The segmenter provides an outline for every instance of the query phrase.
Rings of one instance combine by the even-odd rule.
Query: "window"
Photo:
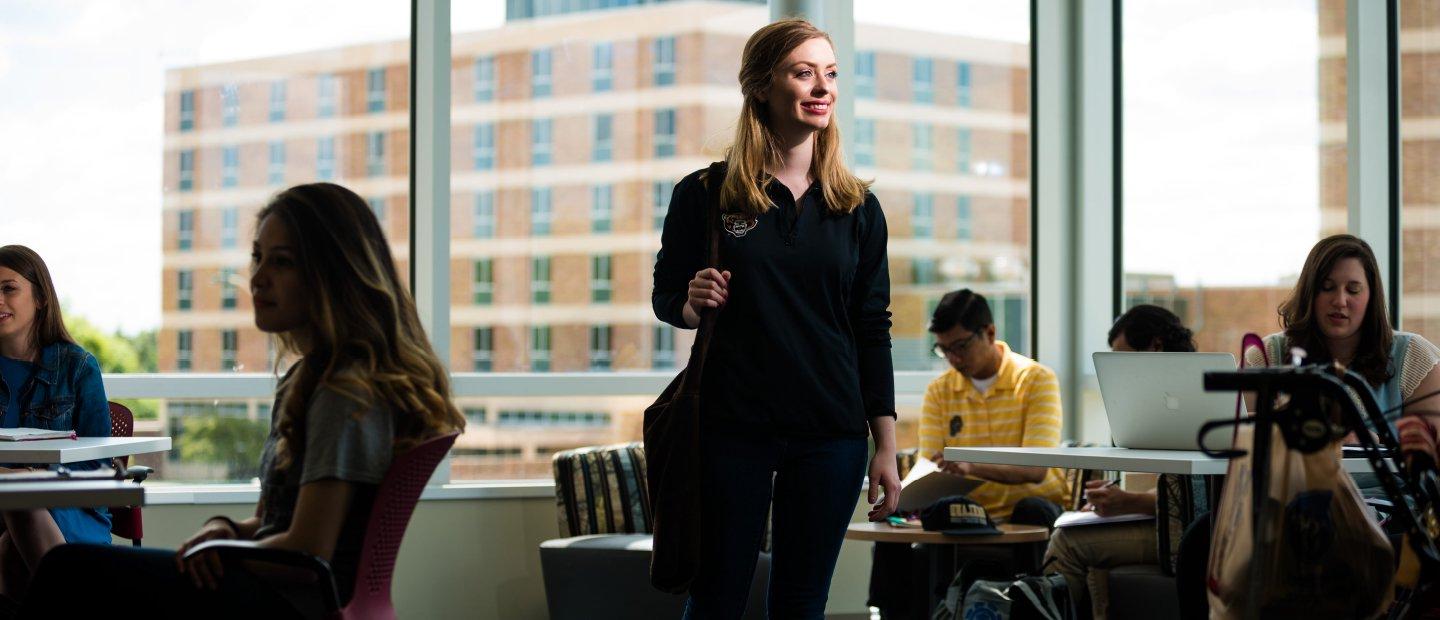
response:
[[[493,328],[487,327],[473,329],[472,370],[476,372],[491,372],[493,365]]]
[[[653,68],[653,81],[655,86],[666,86],[673,85],[676,80],[676,37],[662,37],[655,39],[653,46],[654,61]]]
[[[613,143],[613,122],[614,116],[610,114],[599,114],[594,117],[594,141],[591,159],[595,162],[607,162],[612,159]]]
[[[285,119],[287,86],[285,80],[278,80],[271,83],[268,117],[268,120],[272,122],[280,122]]]
[[[495,135],[494,124],[484,123],[475,127],[474,134],[474,145],[472,154],[475,170],[492,170],[495,165]]]
[[[1402,43],[1398,54],[1400,102],[1399,136],[1402,159],[1400,178],[1401,208],[1399,226],[1401,268],[1400,305],[1396,322],[1402,330],[1418,334],[1433,342],[1440,342],[1440,266],[1436,262],[1440,241],[1440,171],[1440,134],[1429,126],[1440,113],[1440,82],[1434,70],[1440,57],[1440,35],[1434,28],[1440,21],[1440,7],[1432,2],[1399,2],[1398,28]],[[1323,136],[1321,151],[1323,223],[1330,221],[1344,222],[1345,187],[1330,176],[1344,176],[1344,171],[1329,173],[1336,161],[1343,163],[1346,136],[1342,133]],[[1324,26],[1335,22],[1322,18],[1320,71],[1322,123],[1329,123],[1345,113],[1326,105],[1334,98],[1344,102],[1344,91],[1326,78],[1345,73],[1345,58],[1325,44],[1344,33],[1345,20],[1338,20],[1339,33],[1326,33]],[[1321,4],[1321,10],[1343,12],[1343,8]]]
[[[384,68],[373,68],[366,72],[366,110],[371,113],[384,111],[386,103],[386,73]]]
[[[177,309],[182,311],[192,309],[193,302],[194,280],[194,273],[190,270],[178,270],[177,275]]]
[[[914,101],[918,103],[934,103],[933,71],[933,61],[928,58],[917,58],[912,61],[912,89]]]
[[[220,241],[222,249],[233,249],[237,247],[238,235],[238,220],[239,218],[238,209],[234,207],[226,207],[221,212],[222,217],[221,228]]]
[[[189,330],[179,330],[176,334],[177,338],[176,351],[176,369],[179,371],[189,371],[192,367],[193,343],[193,332]]]
[[[548,372],[550,368],[551,348],[551,330],[549,326],[535,326],[531,328],[530,343],[530,368],[532,372]]]
[[[473,96],[475,102],[489,102],[495,98],[496,86],[494,57],[486,56],[476,59],[474,67],[474,79]]]
[[[917,193],[914,197],[912,216],[912,237],[919,239],[928,239],[934,237],[934,196],[926,193]]]
[[[658,158],[673,157],[676,152],[676,113],[674,109],[657,110],[654,114],[654,155]]]
[[[239,149],[235,146],[222,147],[222,187],[227,188],[232,188],[238,186],[239,169]]]
[[[609,370],[611,366],[611,346],[612,328],[607,325],[598,325],[590,327],[589,368],[593,371],[602,371]]]
[[[674,182],[669,180],[653,182],[653,191],[652,216],[654,230],[663,230],[664,221],[668,212],[669,204],[674,192]]]
[[[218,278],[218,284],[221,292],[220,307],[224,310],[232,310],[237,307],[236,290],[236,282],[237,274],[235,269],[227,267],[221,269]]]
[[[178,225],[177,249],[183,251],[188,251],[193,249],[195,228],[195,210],[183,210],[178,213],[179,220]]]
[[[916,285],[931,285],[940,282],[936,259],[931,257],[918,257],[911,260],[912,274],[912,282]]]
[[[668,325],[661,324],[654,326],[652,340],[652,369],[666,369],[673,368],[675,364],[675,338],[674,329]]]
[[[284,182],[286,162],[286,156],[285,143],[282,141],[274,141],[269,143],[268,149],[269,155],[269,159],[267,171],[267,183],[271,185],[282,185]]]
[[[331,137],[319,138],[317,145],[317,178],[322,181],[330,181],[335,179],[335,138]]]
[[[930,170],[933,166],[933,134],[931,126],[926,123],[917,122],[911,124],[912,138],[911,163],[912,168],[918,170]]]
[[[531,197],[531,234],[535,236],[548,236],[551,232],[553,217],[553,211],[550,188],[537,188],[532,190]]]
[[[854,161],[856,166],[875,166],[875,121],[871,119],[857,119],[856,124]]]
[[[591,226],[592,233],[608,233],[612,230],[613,208],[612,200],[613,192],[613,186],[607,185],[592,187]]]
[[[187,149],[179,153],[179,172],[178,189],[181,191],[189,191],[193,190],[194,184],[194,173],[195,149]]]
[[[855,54],[855,64],[853,84],[856,98],[861,99],[875,99],[875,51],[860,51]]]
[[[533,51],[531,58],[531,94],[533,98],[550,97],[552,90],[552,50],[547,49]]]
[[[221,87],[220,91],[222,102],[222,125],[226,127],[233,127],[238,123],[239,115],[239,94],[237,86],[230,84]]]
[[[476,238],[492,238],[495,234],[495,213],[494,192],[484,191],[475,195],[474,204],[474,213],[472,225],[472,235]]]
[[[322,74],[317,77],[317,117],[322,118],[330,118],[335,116],[336,112],[337,88],[337,79],[334,75]]]
[[[973,218],[971,208],[971,201],[970,196],[964,195],[957,197],[956,226],[956,239],[961,240],[969,240],[973,239]]]
[[[597,43],[593,49],[592,90],[596,92],[602,92],[611,90],[613,86],[613,44],[607,42]]]
[[[376,131],[367,133],[366,146],[366,165],[367,175],[371,177],[381,176],[385,174],[385,163],[384,150],[385,136],[384,132]]]
[[[957,93],[956,97],[957,105],[961,107],[972,107],[971,63],[967,62],[959,62],[957,65]]]
[[[531,162],[533,166],[549,165],[552,160],[552,132],[553,124],[551,119],[540,119],[532,121],[531,128]]]
[[[383,231],[385,227],[386,217],[386,202],[384,198],[379,196],[371,196],[366,198],[366,202],[372,213]]]
[[[972,160],[972,133],[970,128],[957,128],[956,142],[957,146],[957,153],[956,157],[957,165],[957,171],[963,174],[971,174],[975,172]]]
[[[591,273],[590,286],[592,294],[591,301],[597,303],[607,303],[611,301],[612,295],[612,277],[611,256],[607,255],[591,256]]]
[[[472,302],[477,305],[489,305],[493,300],[494,281],[493,260],[489,259],[482,259],[474,262],[473,295]]]
[[[220,368],[225,371],[232,371],[236,370],[237,364],[237,358],[238,336],[236,330],[221,330],[222,343],[221,350]]]
[[[534,257],[531,264],[531,280],[532,304],[548,304],[551,299],[551,259],[547,257]]]
[[[178,127],[179,131],[184,132],[193,130],[195,125],[195,90],[185,90],[180,93],[179,108],[179,123]]]

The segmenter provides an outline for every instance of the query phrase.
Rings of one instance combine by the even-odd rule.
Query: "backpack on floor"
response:
[[[963,568],[956,576],[932,616],[932,620],[1074,620],[1079,617],[1069,593],[1067,583],[1060,574],[1040,576],[1019,576],[1011,580],[976,579]]]

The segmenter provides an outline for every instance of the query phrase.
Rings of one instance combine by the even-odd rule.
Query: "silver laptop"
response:
[[[1205,372],[1234,370],[1236,366],[1234,355],[1222,353],[1095,352],[1093,358],[1113,441],[1117,447],[1140,449],[1198,450],[1197,433],[1205,422],[1216,419],[1234,419],[1236,392],[1206,392],[1202,386]],[[1230,448],[1231,431],[1224,429],[1214,431],[1207,437],[1206,446],[1215,449]]]

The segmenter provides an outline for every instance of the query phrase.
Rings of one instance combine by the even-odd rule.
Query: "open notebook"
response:
[[[76,433],[72,430],[54,430],[20,427],[15,428],[0,428],[0,441],[23,441],[53,439],[76,439]]]

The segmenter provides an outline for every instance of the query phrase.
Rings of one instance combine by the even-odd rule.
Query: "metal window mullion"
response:
[[[1346,0],[1347,164],[1348,185],[1347,206],[1348,232],[1370,243],[1380,264],[1381,278],[1391,291],[1390,304],[1392,319],[1398,326],[1399,278],[1399,243],[1391,243],[1399,222],[1398,213],[1392,213],[1398,197],[1392,197],[1392,166],[1398,166],[1399,161],[1392,161],[1392,119],[1397,112],[1390,82],[1391,42],[1391,14],[1396,10],[1395,3],[1366,0]]]
[[[450,110],[450,0],[414,0],[412,6],[411,103],[411,207],[410,270],[412,291],[421,322],[440,361],[449,367],[449,242],[450,210],[449,200]]]

